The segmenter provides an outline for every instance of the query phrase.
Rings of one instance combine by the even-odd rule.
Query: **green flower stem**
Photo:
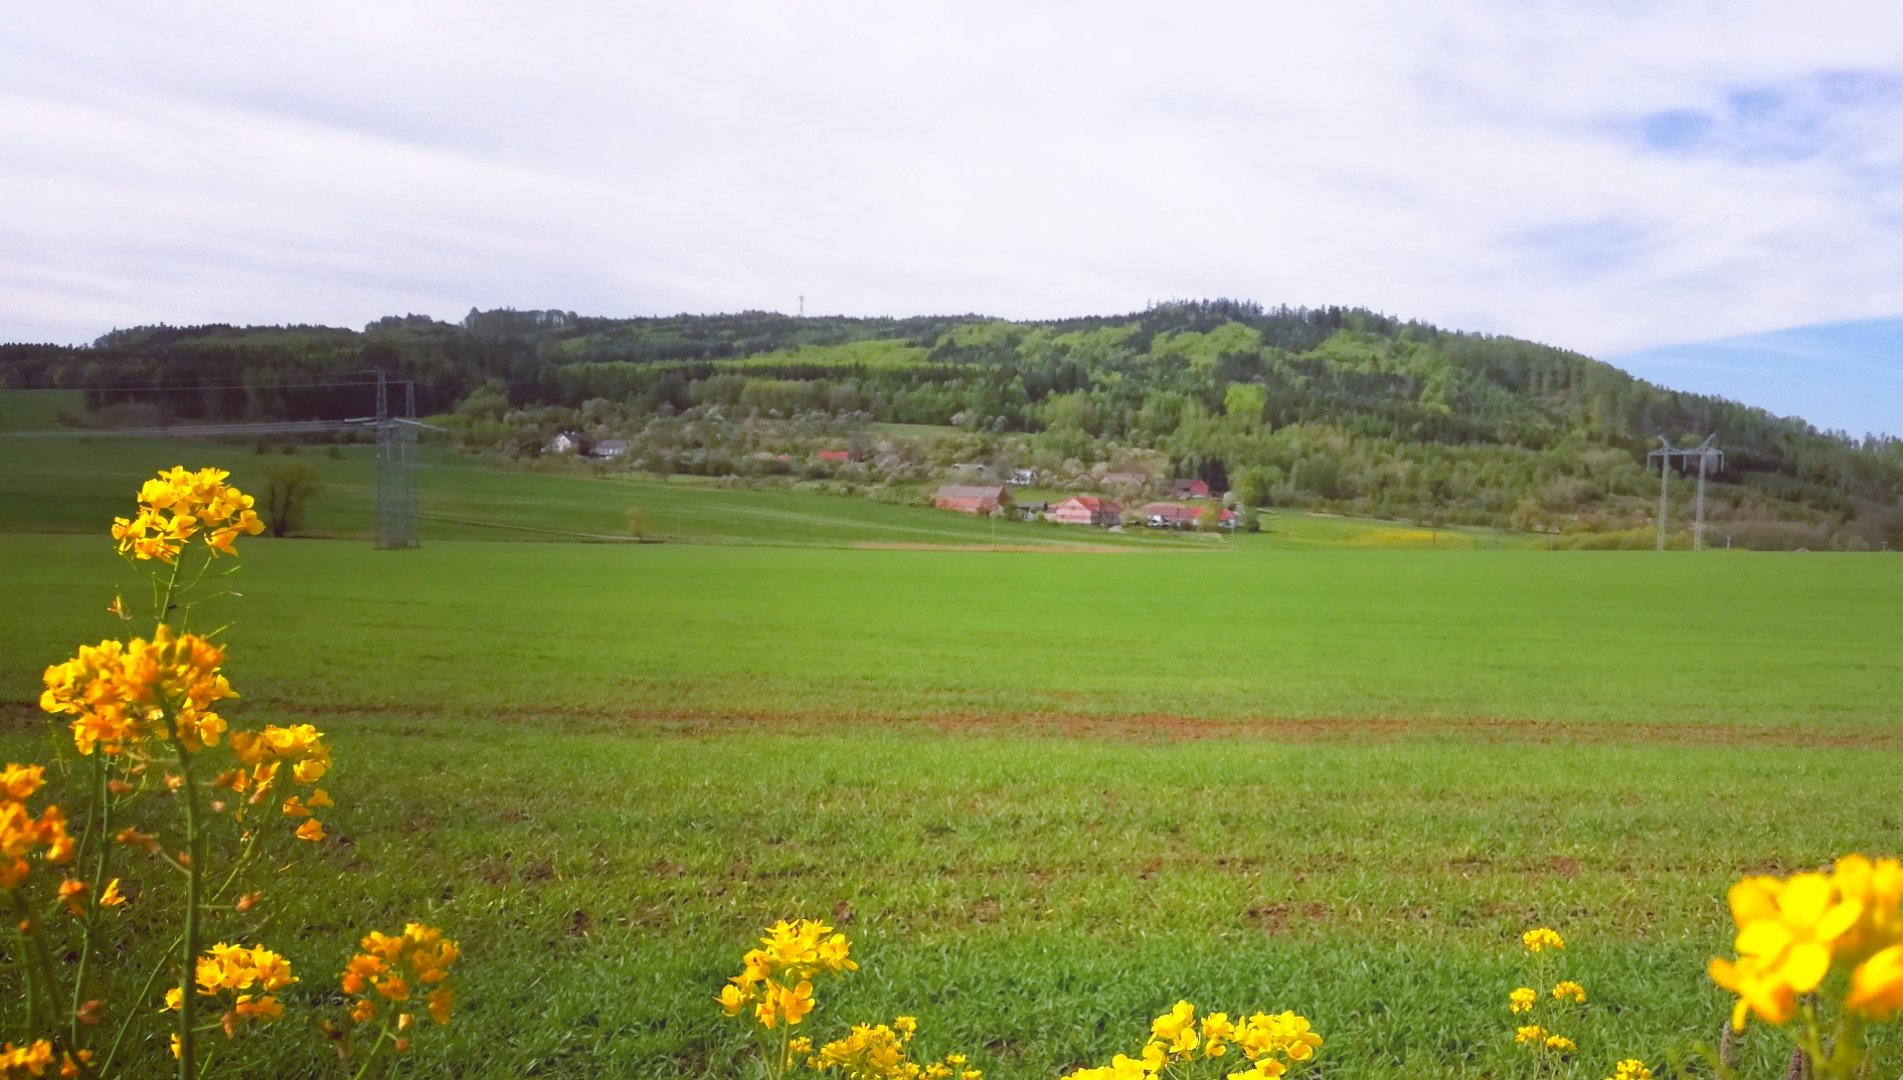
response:
[[[110,839],[110,801],[107,791],[109,769],[106,756],[97,750],[94,755],[94,782],[86,827],[80,847],[83,856],[87,844],[97,837],[96,863],[92,886],[93,893],[83,926],[81,949],[74,981],[71,1008],[71,1040],[74,1047],[81,1045],[81,1026],[78,1013],[83,997],[101,910],[100,900],[109,869]]]
[[[361,1080],[367,1073],[372,1062],[376,1060],[378,1054],[389,1035],[388,1027],[380,1024],[377,1041],[373,1045],[370,1053],[366,1057],[362,1065],[354,1076],[352,1080]]]
[[[175,729],[172,734],[182,778],[187,848],[190,858],[188,868],[188,896],[185,927],[185,948],[180,980],[181,997],[179,1080],[192,1080],[196,1076],[195,1043],[196,996],[194,992],[195,961],[202,950],[202,914],[204,879],[204,846],[199,811],[197,786],[192,773],[190,752],[186,749],[181,733]]]

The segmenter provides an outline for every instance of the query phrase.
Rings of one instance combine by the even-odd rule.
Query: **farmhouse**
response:
[[[546,452],[567,454],[583,452],[585,448],[585,437],[578,432],[562,432],[553,437],[546,446]]]
[[[1171,494],[1172,498],[1187,499],[1206,499],[1210,497],[1211,491],[1209,485],[1201,479],[1190,478],[1174,480],[1172,484]]]
[[[603,459],[616,459],[626,456],[630,448],[630,444],[624,440],[602,440],[594,445],[590,453],[593,457]]]
[[[1009,504],[1011,499],[1008,489],[1000,485],[954,485],[939,487],[934,499],[934,507],[975,515],[988,515]]]
[[[1102,497],[1078,495],[1054,504],[1045,511],[1045,516],[1048,520],[1059,523],[1098,526],[1119,524],[1122,507],[1114,501]]]
[[[1154,502],[1143,506],[1139,512],[1150,528],[1195,529],[1198,518],[1207,508],[1174,503]],[[1234,512],[1225,508],[1219,510],[1218,527],[1224,529],[1233,529],[1237,520]]]
[[[1037,471],[1033,468],[1014,468],[1006,483],[1012,486],[1034,486],[1037,482]]]

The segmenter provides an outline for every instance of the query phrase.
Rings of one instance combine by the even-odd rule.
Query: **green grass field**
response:
[[[331,1074],[322,1039],[296,1018],[340,1010],[334,979],[358,933],[424,917],[463,942],[458,1019],[395,1072],[423,1076],[749,1077],[744,1034],[712,1001],[760,926],[785,915],[833,918],[852,936],[863,971],[822,991],[814,1035],[910,1012],[928,1054],[963,1048],[992,1080],[1040,1080],[1138,1048],[1151,1017],[1182,996],[1214,1009],[1299,1009],[1328,1037],[1314,1075],[1334,1080],[1526,1076],[1504,1000],[1521,978],[1517,933],[1544,922],[1567,934],[1566,968],[1593,996],[1578,1059],[1557,1076],[1599,1080],[1625,1055],[1660,1064],[1713,1035],[1727,1005],[1702,966],[1729,945],[1724,890],[1740,873],[1812,866],[1846,850],[1903,850],[1897,657],[1903,650],[1903,560],[1892,556],[1397,550],[1405,525],[1290,516],[1288,530],[1225,542],[1000,525],[997,545],[1042,549],[992,551],[989,522],[821,496],[489,469],[441,459],[425,472],[426,546],[380,553],[361,540],[248,540],[236,590],[199,624],[231,623],[232,723],[314,722],[335,744],[330,841],[310,868],[268,888],[261,929],[220,924],[285,951],[305,978],[287,994],[287,1020],[228,1059],[249,1076]],[[104,608],[132,580],[103,533],[145,471],[181,458],[178,444],[23,439],[1,443],[0,745],[9,760],[49,760],[62,733],[36,706],[41,668],[122,629]],[[332,486],[312,525],[339,534],[369,529],[369,464],[303,452]],[[631,503],[676,544],[550,542],[623,532]],[[186,460],[230,466],[243,482],[256,454],[194,447]],[[161,1075],[169,1061],[152,1020],[133,1075]],[[1769,1069],[1774,1046],[1759,1036],[1746,1049]]]
[[[1513,938],[1527,924],[1553,922],[1574,942],[1567,961],[1598,1002],[1576,1076],[1596,1079],[1619,1055],[1685,1049],[1722,1015],[1701,963],[1725,944],[1722,890],[1739,872],[1899,847],[1895,674],[1903,566],[1878,557],[1404,552],[1066,554],[453,543],[383,554],[357,543],[259,540],[248,546],[229,672],[244,698],[233,719],[318,721],[339,748],[329,867],[287,889],[268,936],[316,973],[339,966],[352,930],[425,914],[464,939],[464,1012],[447,1040],[413,1063],[424,1075],[739,1075],[740,1036],[710,1000],[758,924],[783,915],[846,915],[865,970],[824,998],[820,1023],[915,1012],[931,1049],[966,1047],[993,1078],[1045,1077],[1139,1043],[1149,1017],[1180,996],[1229,1007],[1299,1008],[1329,1037],[1319,1075],[1340,1078],[1510,1075],[1505,991],[1517,984]],[[0,637],[9,750],[45,757],[49,728],[33,705],[38,667],[112,631],[103,609],[118,565],[99,536],[0,536],[8,621]],[[308,1038],[279,1037],[270,1069],[314,1068]],[[324,979],[313,978],[293,1004],[321,1005]]]

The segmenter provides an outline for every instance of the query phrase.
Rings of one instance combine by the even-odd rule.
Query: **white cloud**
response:
[[[960,310],[1026,316],[1115,312],[1170,296],[1234,295],[1275,302],[1362,304],[1455,327],[1512,333],[1597,353],[1897,312],[1903,295],[1903,94],[1823,94],[1818,76],[1849,71],[1903,77],[1903,14],[1890,3],[1754,4],[1401,3],[1331,5],[1018,3],[918,5],[328,4],[317,8],[187,2],[147,11],[44,6],[15,15],[0,61],[0,336],[87,340],[111,326],[153,321],[317,321],[351,324],[404,309],[453,317],[471,305],[560,306],[604,315],[770,307],[869,314]],[[1805,142],[1806,154],[1753,154],[1771,136],[1735,117],[1734,93],[1767,87],[1798,102],[1775,135]],[[1712,138],[1677,150],[1646,145],[1645,118],[1674,109],[1711,115]]]

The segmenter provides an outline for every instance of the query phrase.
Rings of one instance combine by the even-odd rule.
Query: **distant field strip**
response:
[[[258,665],[259,694],[307,709],[374,710],[396,701],[488,715],[685,715],[997,718],[1043,716],[1544,721],[1722,725],[1864,732],[1899,720],[1897,657],[1903,650],[1903,559],[1879,556],[1406,551],[1138,551],[1123,559],[1056,558],[1035,554],[719,546],[430,543],[417,552],[376,552],[363,542],[255,541],[243,575],[269,578],[272,588],[246,600],[241,616],[283,629],[257,638],[239,664]],[[118,573],[102,537],[0,535],[0,562],[33,570],[0,578],[0,604],[35,614],[0,627],[0,642],[29,674],[51,659],[33,641],[95,638],[111,629],[98,583]],[[535,674],[544,662],[561,667],[556,685]],[[33,701],[30,678],[5,698]],[[346,627],[319,640],[301,627]]]

